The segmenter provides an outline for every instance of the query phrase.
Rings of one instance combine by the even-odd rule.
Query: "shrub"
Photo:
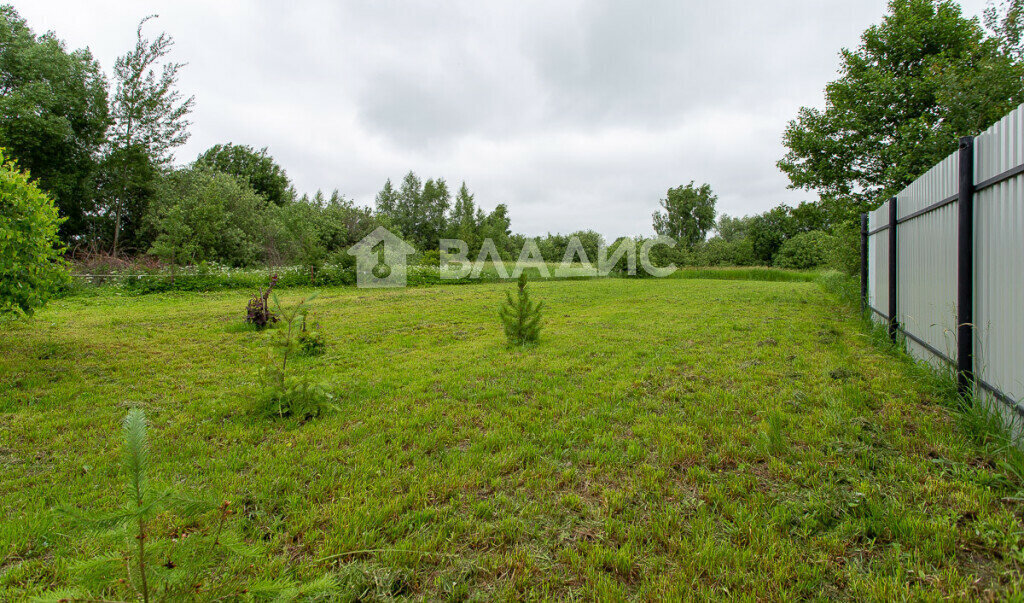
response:
[[[813,231],[798,234],[782,244],[775,258],[775,265],[780,268],[795,269],[810,269],[822,267],[828,264],[835,242],[833,236],[821,231]]]
[[[314,383],[304,376],[288,376],[282,371],[269,371],[265,380],[263,393],[257,404],[257,413],[267,417],[292,418],[303,421],[317,417],[330,407],[331,396],[319,385]]]
[[[148,219],[155,235],[155,239],[150,252],[172,263],[187,264],[209,261],[222,262],[232,266],[251,266],[261,261],[266,254],[265,248],[269,225],[273,218],[267,208],[268,202],[247,186],[228,174],[195,169],[175,171],[163,181],[152,203]]]
[[[303,354],[307,356],[316,356],[322,354],[326,347],[323,335],[319,327],[319,324],[314,322],[311,327],[307,323],[307,316],[303,314],[301,329],[297,337],[300,349]]]
[[[289,358],[301,351],[298,338],[299,330],[298,320],[306,315],[305,304],[314,298],[315,294],[290,308],[283,308],[275,294],[273,298],[274,304],[283,324],[273,345],[277,352],[277,359],[272,359],[261,372],[263,391],[261,397],[257,400],[256,411],[263,416],[283,418],[288,417],[302,421],[319,415],[332,406],[331,401],[332,396],[319,386],[310,381],[305,374],[293,375],[289,373]]]
[[[422,266],[437,268],[440,266],[440,251],[435,249],[423,251],[420,255],[418,263]]]
[[[829,267],[839,270],[851,275],[860,274],[860,224],[856,222],[845,222],[834,228],[833,235],[835,241],[830,254]]]
[[[707,266],[751,266],[757,263],[754,255],[752,242],[747,238],[740,238],[732,241],[728,241],[720,237],[713,237],[701,245],[696,253],[696,264]]]
[[[682,245],[677,243],[673,248],[663,244],[652,245],[649,250],[648,258],[651,264],[656,267],[666,267],[670,265],[681,266],[694,265],[694,257],[693,253]],[[636,241],[638,258],[638,274],[646,275],[646,273],[642,268],[640,261],[644,244],[650,241],[647,239],[638,238]]]
[[[58,239],[58,227],[62,220],[53,201],[29,180],[28,174],[20,171],[12,161],[8,161],[0,148],[0,315],[29,313],[41,306],[69,280],[66,264],[62,257]]]
[[[512,345],[520,345],[538,341],[541,324],[541,311],[543,306],[542,302],[534,302],[530,300],[527,288],[527,278],[525,273],[521,273],[518,280],[518,293],[515,297],[509,292],[505,303],[501,308],[499,314],[503,324],[506,336]]]

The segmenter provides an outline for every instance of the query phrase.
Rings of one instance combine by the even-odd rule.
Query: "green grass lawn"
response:
[[[329,344],[325,355],[294,364],[335,393],[338,410],[304,423],[256,416],[251,410],[271,334],[241,329],[245,292],[76,297],[54,302],[31,320],[0,325],[0,600],[19,599],[66,587],[103,599],[133,600],[138,597],[127,565],[136,542],[129,534],[85,532],[54,511],[62,502],[93,511],[117,510],[127,497],[120,471],[121,421],[130,407],[141,407],[149,416],[153,484],[217,501],[232,501],[221,545],[213,545],[218,513],[187,519],[164,513],[152,523],[149,558],[153,598],[213,600],[269,595],[436,599],[820,598],[979,597],[1021,590],[1022,505],[1017,486],[957,426],[928,383],[916,381],[904,362],[870,344],[854,311],[809,282],[762,282],[676,278],[543,282],[531,284],[534,297],[545,302],[546,324],[537,347],[508,349],[496,313],[509,283],[383,291],[326,289],[310,304]],[[283,291],[282,302],[296,301],[309,291]]]

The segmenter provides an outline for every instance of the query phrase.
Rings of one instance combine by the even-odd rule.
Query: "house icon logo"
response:
[[[416,251],[413,246],[383,227],[378,227],[347,251],[356,258],[356,266],[357,288],[382,288],[405,287],[407,282],[407,264],[406,257]]]

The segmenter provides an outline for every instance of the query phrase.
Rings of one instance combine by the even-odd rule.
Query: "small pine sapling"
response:
[[[109,531],[126,526],[134,535],[137,547],[135,569],[138,574],[138,590],[144,602],[148,603],[150,596],[146,547],[149,536],[146,523],[163,510],[174,511],[179,517],[190,518],[217,508],[214,504],[185,498],[170,492],[157,492],[152,489],[148,477],[150,455],[145,414],[141,409],[131,409],[123,422],[124,449],[122,462],[130,500],[122,511],[105,515],[97,515],[86,513],[68,505],[61,506],[58,510],[80,526],[97,531]],[[227,509],[227,502],[222,508]]]
[[[506,336],[512,345],[521,345],[538,341],[541,326],[541,313],[543,306],[543,302],[534,302],[530,299],[527,287],[527,279],[525,273],[521,273],[518,282],[518,294],[514,297],[510,291],[499,312]]]
[[[275,293],[271,299],[283,325],[279,331],[273,345],[277,352],[276,358],[271,358],[261,375],[264,388],[263,395],[258,402],[257,411],[265,416],[292,417],[302,420],[317,416],[330,406],[330,395],[303,374],[292,376],[289,371],[289,359],[303,352],[300,336],[300,318],[304,321],[307,311],[305,304],[315,298],[316,294],[289,308],[283,308]]]

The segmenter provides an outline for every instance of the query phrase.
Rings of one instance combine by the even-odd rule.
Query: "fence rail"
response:
[[[875,210],[861,217],[862,276],[861,289],[863,307],[876,319],[887,324],[890,336],[895,340],[904,335],[910,353],[934,364],[945,363],[955,367],[960,392],[974,392],[1000,400],[1024,418],[1024,297],[1024,104],[980,135],[961,139],[959,149]]]

